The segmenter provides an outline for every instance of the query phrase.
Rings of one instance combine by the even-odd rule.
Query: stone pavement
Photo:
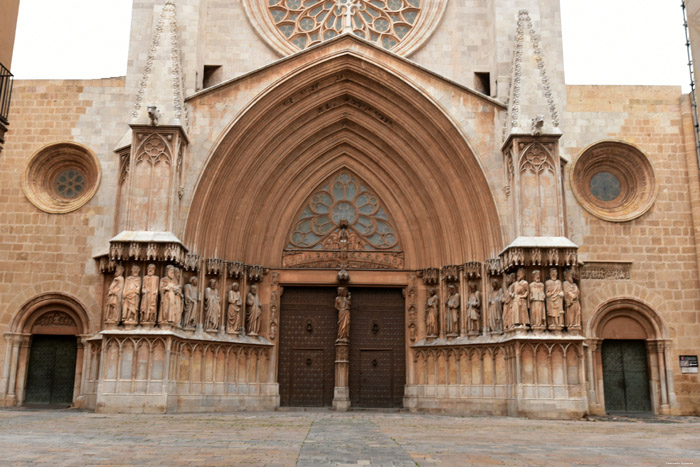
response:
[[[71,410],[2,409],[0,413],[0,465],[7,465],[251,465],[256,466],[387,465],[405,466],[507,465],[700,465],[700,419],[691,417],[601,418],[590,421],[551,421],[498,417],[462,417],[370,411],[339,413],[324,410],[221,414],[107,415]]]

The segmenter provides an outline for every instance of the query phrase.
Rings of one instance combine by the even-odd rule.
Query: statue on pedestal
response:
[[[335,307],[338,312],[338,321],[337,338],[336,342],[349,342],[350,310],[351,296],[346,287],[338,287],[338,295],[335,301]]]

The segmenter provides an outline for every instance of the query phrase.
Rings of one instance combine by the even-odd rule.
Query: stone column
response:
[[[338,411],[347,411],[350,406],[349,389],[349,342],[344,342],[336,341],[335,379],[335,383],[333,403],[333,407]]]

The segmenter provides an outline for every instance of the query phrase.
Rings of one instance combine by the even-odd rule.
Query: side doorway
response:
[[[647,355],[646,340],[627,340],[605,339],[602,346],[602,358],[605,404],[606,412],[629,413],[643,413],[652,411],[649,387],[648,357]]]
[[[68,335],[33,335],[31,341],[25,397],[24,401],[25,405],[61,405],[70,406],[73,400],[77,355],[77,337]]]

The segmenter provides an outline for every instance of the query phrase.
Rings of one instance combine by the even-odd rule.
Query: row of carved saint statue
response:
[[[540,331],[548,330],[557,331],[566,327],[570,330],[577,330],[581,328],[581,308],[579,300],[580,291],[573,278],[573,271],[569,269],[565,273],[565,281],[558,280],[558,270],[551,267],[549,280],[542,284],[539,270],[532,271],[532,282],[528,283],[525,277],[525,270],[521,267],[516,274],[510,273],[505,276],[505,291],[498,278],[491,279],[491,290],[488,300],[488,317],[482,328],[481,305],[481,296],[476,282],[470,282],[464,314],[460,315],[460,297],[455,284],[449,284],[448,289],[445,333],[447,337],[467,336],[476,336],[488,329],[491,333],[498,334],[509,330],[529,328]],[[426,334],[428,338],[437,338],[440,332],[439,319],[440,299],[435,289],[431,288],[428,292],[425,317],[426,321]]]
[[[201,300],[196,276],[191,277],[188,283],[181,287],[181,269],[171,265],[166,266],[166,275],[161,278],[155,275],[156,264],[148,264],[146,277],[141,278],[141,268],[137,265],[131,266],[131,273],[125,280],[123,266],[117,264],[114,278],[108,289],[104,315],[106,324],[143,325],[166,325],[191,330],[196,329],[198,322],[198,305]],[[259,336],[262,313],[262,307],[256,283],[251,285],[246,297],[247,313],[247,324],[238,282],[234,282],[227,294],[227,312],[225,327],[227,332],[234,335],[245,334],[252,336]],[[216,279],[211,279],[204,293],[204,309],[202,323],[204,331],[217,332],[224,329],[221,323],[221,303]]]

